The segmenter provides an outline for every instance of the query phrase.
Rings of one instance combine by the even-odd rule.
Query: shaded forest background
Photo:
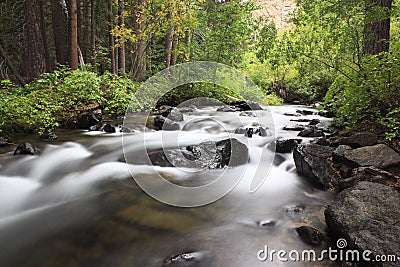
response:
[[[279,30],[272,21],[254,16],[254,12],[260,8],[253,1],[175,0],[99,0],[4,0],[0,5],[0,50],[2,58],[0,70],[2,102],[0,106],[1,119],[0,125],[3,132],[22,131],[30,130],[44,132],[65,125],[65,121],[72,120],[85,107],[101,108],[106,115],[115,116],[122,115],[139,84],[158,71],[176,64],[197,60],[215,61],[229,65],[244,71],[265,93],[264,104],[280,104],[282,101],[308,104],[321,101],[323,107],[334,113],[338,124],[344,127],[360,127],[364,125],[380,130],[388,139],[398,138],[400,131],[400,121],[399,12],[396,0],[366,0],[362,1],[346,0],[296,0],[297,7],[290,16],[292,28]],[[204,85],[187,86],[177,93],[178,100],[203,95],[226,101],[225,89]]]

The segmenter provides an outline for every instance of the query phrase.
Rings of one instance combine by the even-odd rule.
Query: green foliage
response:
[[[400,58],[399,50],[387,53],[383,53],[373,56],[364,56],[363,69],[358,72],[351,73],[351,79],[343,76],[339,76],[330,88],[325,98],[325,105],[330,104],[338,119],[343,122],[345,126],[352,127],[361,122],[377,122],[387,129],[387,138],[392,138],[399,134],[399,112],[398,108],[400,105]]]
[[[101,76],[94,72],[80,70],[72,71],[64,68],[51,73],[43,74],[40,78],[35,80],[28,84],[23,88],[18,88],[9,86],[5,89],[0,91],[2,102],[0,102],[0,128],[4,131],[34,131],[41,134],[50,132],[64,122],[73,119],[79,110],[91,105],[103,107],[104,115],[113,116],[119,116],[125,113],[129,103],[133,98],[138,85],[130,80],[108,73]],[[2,84],[8,84],[8,81],[2,81]],[[135,108],[140,109],[139,105]]]
[[[134,99],[134,94],[139,86],[139,84],[129,79],[120,77],[116,75],[107,72],[101,76],[101,83],[100,87],[105,96],[105,102],[104,113],[113,116],[120,116],[124,114],[130,103],[130,101]],[[137,108],[138,110],[142,107],[138,106]]]

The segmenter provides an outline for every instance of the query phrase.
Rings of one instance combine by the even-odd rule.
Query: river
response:
[[[256,117],[249,116],[244,118],[246,125],[252,125],[255,119],[269,112],[273,119],[274,135],[270,137],[235,135],[239,140],[247,139],[250,158],[249,169],[260,168],[269,176],[255,193],[249,194],[249,184],[251,177],[245,173],[244,178],[229,194],[210,204],[199,207],[183,208],[171,206],[158,201],[146,194],[134,181],[129,170],[134,170],[134,175],[150,180],[154,178],[155,171],[172,181],[184,184],[190,184],[211,180],[221,171],[205,169],[193,175],[184,174],[179,168],[157,167],[131,162],[129,168],[121,159],[122,153],[121,133],[109,134],[94,132],[57,130],[59,140],[51,143],[39,143],[27,136],[24,141],[30,141],[41,149],[41,156],[13,156],[11,151],[0,154],[0,266],[158,266],[175,261],[175,266],[335,266],[330,262],[259,261],[256,254],[266,246],[274,250],[303,250],[312,248],[301,241],[296,232],[295,227],[306,225],[325,230],[323,210],[333,197],[331,193],[318,190],[296,174],[292,153],[276,154],[270,163],[252,165],[254,158],[262,152],[272,155],[268,148],[275,137],[295,137],[298,132],[284,131],[283,126],[296,123],[291,120],[301,118],[328,120],[316,115],[297,117],[283,115],[287,113],[294,113],[303,106],[281,106],[255,112]],[[215,107],[206,107],[185,115],[185,127],[180,140],[185,145],[195,144],[201,140],[215,140],[223,128],[232,131],[238,126],[229,116],[237,116],[237,113],[217,112]],[[173,145],[160,138],[161,132],[145,132],[138,129],[129,137],[131,144],[139,136],[147,138],[145,145],[154,148]],[[124,149],[139,158],[143,156],[143,147],[131,146]],[[186,257],[190,260],[183,262],[178,261]],[[235,176],[235,167],[230,174]],[[170,257],[187,253],[181,257]],[[311,139],[303,138],[304,143]]]

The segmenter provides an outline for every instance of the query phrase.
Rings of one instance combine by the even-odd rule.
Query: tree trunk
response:
[[[43,49],[44,45],[41,30],[42,28],[40,16],[40,8],[38,0],[25,0],[25,45],[26,43],[25,52],[25,70],[28,81],[30,81],[39,76],[46,71],[46,65],[44,53]]]
[[[370,0],[366,1],[364,33],[363,46],[363,55],[376,55],[381,52],[385,52],[389,51],[390,27],[390,13],[392,6],[393,0]]]
[[[165,43],[165,67],[168,68],[171,66],[171,53],[174,34],[174,29],[173,25],[171,25],[166,36]]]
[[[171,65],[176,65],[177,61],[178,52],[177,48],[178,50],[178,46],[179,40],[178,35],[175,35],[174,38],[172,45],[172,52]]]
[[[122,42],[118,45],[120,45],[118,49],[118,63],[119,73],[121,74],[125,74],[126,72],[125,53],[125,41],[123,40],[120,41]],[[119,8],[118,11],[119,23],[118,23],[120,27],[123,27],[125,23],[124,18],[124,0],[118,0],[118,4]]]
[[[91,0],[91,49],[92,65],[95,70],[96,70],[97,59],[96,42],[96,2],[95,0]]]
[[[114,18],[113,13],[113,2],[114,1],[110,0],[108,2],[108,27],[109,47],[109,56],[111,60],[111,69],[110,67],[111,73],[116,74],[118,69],[116,65],[115,50],[115,42],[114,37],[111,33],[111,31],[114,27],[113,18]]]
[[[68,18],[68,14],[65,6],[62,5],[59,0],[51,0],[52,8],[52,19],[54,39],[56,56],[56,62],[59,64],[67,64],[68,60],[68,24],[67,22]]]
[[[46,68],[46,72],[51,72],[52,68],[51,60],[50,57],[48,41],[47,36],[47,30],[45,16],[45,11],[43,3],[44,0],[39,0],[40,19],[41,21],[41,32],[43,43],[44,53]]]
[[[0,45],[0,53],[1,55],[4,59],[6,63],[11,70],[17,81],[19,85],[24,86],[24,82],[22,78],[18,72],[15,67],[10,60],[7,55],[1,44]]]
[[[135,52],[133,53],[132,58],[133,56],[132,65],[132,69],[133,75],[136,81],[141,82],[145,80],[146,78],[146,53],[147,45],[146,41],[142,40],[139,40],[136,46]]]
[[[78,67],[78,35],[77,14],[77,0],[70,0],[70,66],[72,70],[76,70]]]

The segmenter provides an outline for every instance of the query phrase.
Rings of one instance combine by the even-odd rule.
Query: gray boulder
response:
[[[325,217],[330,233],[336,238],[343,238],[347,240],[348,244],[346,248],[362,251],[369,250],[373,253],[369,256],[372,258],[376,255],[400,255],[400,193],[391,187],[380,184],[368,182],[361,182],[353,187],[345,190],[338,194],[332,204],[328,206],[325,212]],[[398,262],[385,262],[385,266],[398,266]],[[375,262],[372,266],[381,266]]]
[[[366,146],[372,146],[377,144],[378,138],[375,134],[367,132],[362,132],[360,133],[356,133],[348,137],[340,137],[332,141],[331,144],[335,146],[342,145],[347,145],[353,148],[358,148]]]
[[[400,164],[400,155],[390,147],[384,144],[379,144],[374,146],[369,146],[353,149],[347,146],[340,146],[336,149],[334,154],[335,158],[334,158],[337,163],[342,163],[352,168],[362,167],[367,166],[372,166],[380,169],[389,170],[394,168],[398,168]]]
[[[331,167],[331,163],[329,159],[332,155],[334,148],[312,144],[304,144],[296,147],[293,152],[294,159],[296,167],[298,173],[309,179],[312,182],[316,184],[325,189],[333,189],[337,183],[340,177],[336,171]]]

